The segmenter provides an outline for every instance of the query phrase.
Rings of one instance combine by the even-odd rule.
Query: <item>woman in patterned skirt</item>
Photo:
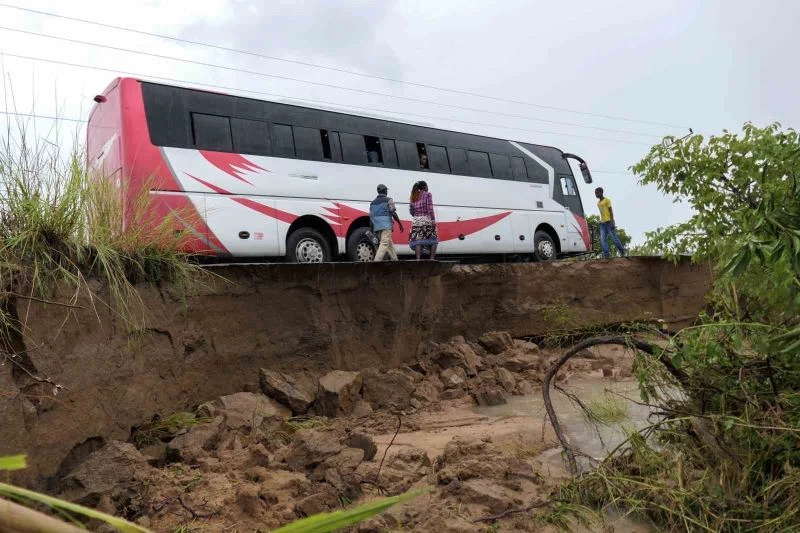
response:
[[[410,246],[416,253],[417,260],[420,260],[423,247],[430,246],[430,259],[434,261],[438,242],[438,237],[432,195],[428,190],[427,184],[423,181],[419,181],[413,185],[410,200],[410,213],[413,218],[410,233]]]

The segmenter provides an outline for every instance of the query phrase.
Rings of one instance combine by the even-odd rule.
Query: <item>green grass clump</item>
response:
[[[610,425],[618,423],[626,419],[629,413],[628,403],[621,398],[609,394],[605,394],[602,398],[592,400],[587,403],[587,415],[590,420],[599,424]]]

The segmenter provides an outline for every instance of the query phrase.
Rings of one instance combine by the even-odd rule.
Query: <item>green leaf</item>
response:
[[[120,518],[73,503],[69,502],[43,494],[4,483],[0,483],[0,496],[10,496],[36,502],[58,509],[67,511],[90,518],[100,520],[114,527],[119,531],[123,533],[151,533],[149,530]]]
[[[19,455],[0,457],[0,470],[5,470],[7,471],[23,469],[27,467],[26,460],[26,455]]]
[[[408,501],[430,491],[430,488],[408,492],[401,495],[386,498],[361,505],[353,509],[319,514],[297,521],[273,531],[272,533],[325,533],[359,523],[386,510],[394,505]]]

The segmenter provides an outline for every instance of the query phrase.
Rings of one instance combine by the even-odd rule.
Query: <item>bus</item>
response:
[[[369,237],[369,208],[378,184],[386,184],[404,223],[404,231],[395,230],[392,237],[399,255],[410,255],[408,200],[413,183],[426,180],[434,199],[440,256],[546,260],[588,252],[591,248],[589,230],[569,158],[577,161],[584,181],[591,183],[589,168],[581,158],[553,147],[457,132],[377,117],[243,97],[122,77],[116,79],[97,97],[87,123],[87,156],[89,168],[117,184],[123,206],[121,231],[144,220],[135,215],[134,195],[147,195],[146,225],[169,221],[185,252],[220,258],[279,258],[301,263],[328,262],[344,257],[351,261],[370,261],[376,251]]]

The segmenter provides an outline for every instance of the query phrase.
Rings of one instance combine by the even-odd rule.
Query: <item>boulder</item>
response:
[[[379,483],[390,496],[405,492],[426,475],[430,473],[432,462],[423,449],[413,447],[403,447],[394,455],[388,456],[380,471]],[[375,479],[378,473],[379,463],[377,462],[363,463],[359,466],[358,471],[364,479]]]
[[[224,416],[220,415],[211,422],[194,426],[190,428],[185,432],[176,436],[168,443],[166,452],[167,460],[172,461],[195,462],[200,456],[204,455],[204,451],[212,450],[217,444],[223,431]]]
[[[267,396],[290,408],[293,414],[298,415],[306,414],[309,408],[314,401],[318,390],[318,384],[309,376],[305,379],[297,379],[284,373],[262,368],[260,370],[259,383],[261,392]]]
[[[473,392],[473,396],[477,404],[481,406],[490,406],[506,404],[507,401],[503,392],[499,387],[490,387],[488,388],[484,388],[477,391]]]
[[[529,395],[533,393],[535,389],[533,385],[528,380],[522,379],[517,385],[515,393],[522,396]]]
[[[137,481],[154,469],[148,465],[149,458],[138,451],[133,444],[119,441],[111,441],[98,450],[92,453],[81,463],[64,477],[61,483],[61,496],[67,500],[91,506],[97,506],[102,498],[121,491],[132,490]]]
[[[266,508],[265,502],[261,498],[259,485],[252,483],[240,483],[237,488],[236,500],[239,506],[246,515],[252,517],[258,517]]]
[[[318,415],[333,417],[347,415],[352,412],[359,397],[363,381],[362,374],[358,372],[335,370],[320,378],[318,391],[314,409]]]
[[[415,384],[411,377],[404,371],[396,369],[391,369],[387,371],[380,371],[376,369],[368,369],[364,371],[363,398],[375,408],[396,409],[403,409],[409,407],[409,402],[415,389]]]
[[[295,504],[295,512],[301,516],[310,516],[328,511],[333,508],[339,505],[339,499],[331,487],[330,490],[308,496],[304,498]]]
[[[511,393],[516,389],[516,380],[514,376],[510,371],[506,369],[501,367],[495,369],[495,374],[497,382],[508,392]]]
[[[362,418],[371,415],[373,412],[372,406],[367,402],[363,400],[358,400],[355,404],[352,411],[351,416],[355,418]]]
[[[375,456],[377,452],[377,446],[371,436],[358,432],[354,432],[347,437],[344,442],[345,445],[351,448],[357,448],[364,451],[363,459],[370,462]]]
[[[462,368],[458,367],[454,367],[443,370],[440,377],[445,389],[450,389],[459,387],[465,383],[467,379],[466,371]]]
[[[487,333],[478,339],[478,343],[491,354],[499,354],[511,349],[514,345],[512,337],[506,332],[495,332],[497,331]]]
[[[339,453],[343,447],[338,438],[332,432],[313,430],[298,430],[295,434],[294,438],[288,449],[282,450],[283,459],[289,467],[295,470],[311,469],[326,459]]]
[[[466,341],[463,336],[457,336],[444,343],[437,345],[433,350],[430,357],[431,361],[439,366],[442,370],[455,367],[460,367],[464,369],[469,376],[475,376],[483,367],[483,362],[481,358]]]
[[[257,393],[241,392],[226,396],[221,396],[217,402],[220,414],[224,414],[226,427],[230,429],[249,429],[261,427],[263,423],[272,421],[279,422],[291,415],[291,411],[265,395]]]
[[[476,504],[485,505],[488,509],[489,513],[494,514],[500,513],[513,507],[517,504],[506,493],[502,487],[491,481],[483,479],[471,479],[461,484],[458,490],[459,501]]]
[[[496,361],[497,365],[511,372],[516,373],[522,372],[528,370],[537,370],[541,368],[541,361],[538,356],[526,352],[516,351],[498,357]]]
[[[424,381],[416,386],[413,393],[413,399],[419,400],[421,404],[429,404],[435,402],[439,399],[439,390],[431,381]]]

